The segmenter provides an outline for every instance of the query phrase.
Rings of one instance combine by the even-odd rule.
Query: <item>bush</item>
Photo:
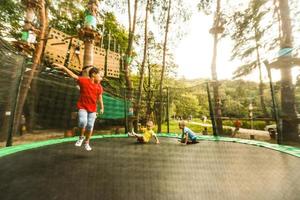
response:
[[[231,136],[233,131],[232,132],[232,128],[223,128],[223,134],[221,135],[227,136]]]
[[[260,130],[264,130],[265,127],[267,123],[264,121],[253,121],[253,129]],[[242,124],[241,128],[251,129],[251,121],[249,120],[241,120]],[[226,126],[230,126],[234,127],[234,121],[236,120],[223,120],[223,125]]]
[[[254,121],[253,124],[253,129],[260,130],[264,130],[265,125],[266,127],[266,122],[262,121]],[[251,122],[249,121],[243,121],[242,128],[252,129],[251,128]]]

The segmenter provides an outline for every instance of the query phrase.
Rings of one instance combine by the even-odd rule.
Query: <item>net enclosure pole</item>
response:
[[[124,89],[124,116],[125,130],[125,135],[128,131],[128,127],[127,122],[128,124],[127,120],[128,122],[127,115],[127,100],[126,102],[127,97],[126,90],[126,86]]]
[[[264,61],[264,63],[266,67],[268,75],[270,87],[272,101],[272,105],[273,115],[275,119],[276,123],[276,129],[278,134],[277,137],[277,142],[278,144],[282,144],[282,137],[281,124],[280,124],[278,111],[275,98],[274,87],[272,82],[272,76],[270,68],[268,61]]]
[[[209,109],[211,120],[213,130],[213,134],[214,136],[218,136],[218,132],[217,131],[215,118],[213,109],[213,105],[212,105],[210,92],[209,88],[209,84],[210,83],[206,82],[207,92],[208,97]]]
[[[169,89],[167,86],[166,90],[167,88],[167,106],[166,110],[167,114],[167,133],[170,133],[170,123],[169,125],[170,120],[168,119],[170,119],[169,112],[169,102],[170,104],[169,99]]]
[[[15,113],[18,103],[18,101],[20,93],[23,77],[25,71],[26,65],[26,58],[25,60],[24,58],[23,63],[19,77],[17,81],[17,85],[18,85],[15,95],[13,107],[11,113],[10,112],[11,116],[9,122],[8,135],[6,143],[6,147],[11,146],[12,146],[12,142],[13,132],[14,128],[18,128],[19,127],[14,127],[14,122],[16,118]]]

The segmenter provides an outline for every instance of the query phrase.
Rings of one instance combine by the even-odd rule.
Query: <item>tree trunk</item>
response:
[[[130,21],[128,31],[129,31],[128,44],[126,52],[126,57],[124,65],[125,77],[126,84],[127,90],[127,95],[128,99],[132,102],[133,98],[132,89],[132,84],[130,76],[129,65],[131,60],[132,52],[132,47],[134,38],[136,23],[137,18],[137,14],[138,0],[135,0],[134,5],[134,12],[132,24],[131,23],[131,19],[128,21]],[[131,116],[128,120],[128,129],[131,130],[132,130],[133,124],[133,119]],[[128,13],[129,17],[131,16],[130,5],[128,5]],[[128,0],[128,4],[130,4],[130,1]]]
[[[281,92],[282,122],[282,134],[284,140],[299,140],[298,135],[298,131],[297,114],[295,104],[295,99],[294,88],[292,82],[291,67],[287,63],[287,67],[281,69]],[[281,22],[282,33],[282,37],[280,39],[280,48],[292,48],[292,30],[290,16],[290,12],[288,2],[288,0],[279,0],[279,6]],[[290,57],[292,55],[286,55]]]
[[[83,67],[88,66],[92,66],[94,63],[94,38],[92,38],[85,33],[83,36],[84,38],[84,46],[85,46],[84,50]],[[95,0],[89,0],[87,7],[87,8],[92,16],[97,17],[98,5],[98,0],[94,1]],[[88,30],[93,30],[94,26],[93,28],[89,23],[85,24],[85,28],[90,29]]]
[[[37,92],[37,80],[33,78],[29,94],[27,97],[24,107],[23,111],[25,116],[26,122],[26,128],[29,133],[33,132],[35,126],[36,118],[35,108],[37,100],[36,98],[38,97]]]
[[[125,75],[126,85],[130,93],[132,92],[132,85],[130,77],[129,66],[129,58],[131,58],[132,54],[132,48],[135,31],[137,16],[137,12],[138,0],[135,0],[134,7],[134,13],[132,25],[131,22],[129,28],[129,33],[128,44],[126,52],[126,58],[124,65]],[[130,8],[128,6],[128,15],[131,16]],[[131,98],[132,94],[130,94],[130,98]],[[130,1],[128,0],[128,4]]]
[[[23,110],[25,117],[26,127],[26,131],[30,133],[34,131],[36,122],[36,103],[39,102],[38,96],[39,98],[37,84],[38,81],[35,77],[32,81],[30,90],[30,94],[29,99],[27,96],[27,104],[26,106],[26,101]],[[46,25],[44,26],[48,27],[48,17],[46,17],[45,22]],[[48,16],[48,11],[49,10],[45,9],[45,16]],[[39,74],[41,69],[37,69]],[[43,52],[41,56],[42,58],[43,56]],[[27,15],[27,19],[29,18]],[[32,16],[32,20],[33,22],[33,18]],[[23,134],[22,130],[21,133],[22,134]],[[27,111],[26,109],[27,106]]]
[[[131,30],[131,19],[132,21],[131,16],[131,1],[129,0],[127,0],[128,10],[128,29],[130,34]]]
[[[278,19],[278,37],[281,38],[282,38],[282,30],[281,25],[282,21],[281,23],[281,18],[279,8],[277,4],[277,2],[280,0],[274,0],[273,3],[275,9],[276,15]]]
[[[267,111],[265,102],[264,97],[264,84],[262,78],[261,66],[259,63],[259,80],[260,78],[259,89],[260,101],[262,110],[264,115],[264,117],[268,117],[268,111]]]
[[[259,91],[261,107],[264,114],[264,117],[268,117],[268,113],[266,107],[264,99],[264,84],[262,78],[262,76],[261,62],[259,50],[257,35],[257,27],[255,27],[255,36],[256,48],[257,64],[259,71],[259,81],[260,79],[259,87]]]
[[[45,38],[45,36],[47,25],[47,18],[45,9],[45,4],[44,0],[41,0],[39,4],[39,16],[40,22],[39,35],[39,39],[36,46],[35,52],[33,58],[33,63],[30,71],[27,76],[24,76],[22,83],[22,84],[19,97],[17,101],[18,101],[15,115],[14,127],[13,130],[13,134],[17,133],[21,118],[23,110],[23,109],[27,96],[31,83],[33,79],[37,74],[38,69],[40,65],[41,59],[42,54],[45,43],[45,40],[40,40]],[[12,144],[8,144],[9,147]]]
[[[163,50],[163,59],[161,75],[160,84],[159,93],[159,97],[160,101],[159,102],[158,119],[158,128],[157,132],[159,133],[163,130],[161,130],[162,120],[163,100],[163,88],[164,74],[166,66],[166,54],[167,48],[168,34],[169,30],[170,18],[171,5],[172,1],[170,0],[169,1],[168,12],[167,16],[166,25],[165,34]]]
[[[90,66],[94,64],[94,45],[92,40],[86,40],[84,44],[85,46],[84,53],[84,57],[83,66]]]
[[[148,82],[147,97],[147,106],[146,117],[147,121],[151,119],[152,108],[151,107],[151,101],[153,94],[152,96],[151,83],[151,69],[149,59],[149,55],[148,57]]]
[[[222,123],[221,115],[222,117],[221,106],[221,101],[219,95],[219,85],[217,77],[216,63],[217,57],[217,51],[218,37],[218,33],[219,32],[215,31],[214,34],[213,57],[212,60],[211,68],[213,84],[212,82],[213,89],[213,93],[215,106],[215,114],[216,118],[217,130],[218,134],[222,134],[223,130]],[[214,27],[215,29],[219,26],[220,18],[220,0],[218,0],[217,3],[217,7],[215,16]]]
[[[136,111],[136,117],[135,130],[137,131],[140,115],[139,116],[140,111],[140,107],[142,96],[142,92],[144,81],[144,73],[145,65],[147,57],[148,41],[148,20],[149,6],[150,0],[147,0],[146,7],[145,25],[144,32],[144,45],[143,60],[141,65],[140,74],[139,86],[138,91],[138,95],[137,99],[135,113]]]

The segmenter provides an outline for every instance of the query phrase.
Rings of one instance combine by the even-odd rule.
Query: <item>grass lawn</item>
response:
[[[175,120],[170,120],[170,133],[174,133],[181,134],[182,132],[182,130],[180,130],[178,125],[179,121]],[[192,124],[191,125],[188,121],[186,126],[191,129],[191,130],[197,134],[202,134],[202,133],[204,129],[204,127],[200,125]],[[162,124],[162,132],[167,132],[167,124],[166,122]],[[208,127],[208,133],[209,135],[213,132],[212,131],[211,127]]]

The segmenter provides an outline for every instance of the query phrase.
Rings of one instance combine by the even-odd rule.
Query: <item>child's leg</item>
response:
[[[78,126],[80,130],[80,136],[78,140],[77,142],[76,140],[75,146],[81,147],[79,146],[81,146],[84,139],[84,134],[87,123],[87,111],[83,109],[80,109],[78,113]]]
[[[144,136],[142,134],[132,133],[134,137],[135,136],[136,138],[140,138]]]
[[[84,137],[85,132],[85,128],[80,128],[80,137]]]
[[[139,135],[137,136],[136,137],[138,142],[143,143],[145,142],[143,136]]]
[[[232,134],[232,138],[233,137],[237,134],[238,130],[239,129],[235,128]]]
[[[92,135],[93,131],[91,130],[87,130],[85,133],[86,144],[87,143],[89,143],[90,138]]]
[[[138,142],[143,143],[144,143],[144,139],[142,134],[138,134],[134,132],[132,132],[131,135],[132,136],[136,137]]]
[[[94,113],[88,113],[87,118],[86,136],[86,143],[89,143],[90,138],[92,135],[94,124],[96,117],[96,112],[92,112]]]
[[[194,144],[199,143],[199,140],[198,142],[196,137],[195,139],[193,139],[191,143]]]
[[[87,111],[83,109],[79,109],[78,116],[78,126],[80,129],[80,137],[83,137],[84,135],[87,124],[87,121],[88,115]]]

